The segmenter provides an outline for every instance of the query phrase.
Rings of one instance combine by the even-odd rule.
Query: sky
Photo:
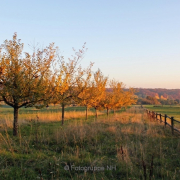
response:
[[[148,1],[142,0],[68,0],[33,0],[29,1],[25,0],[7,0],[0,3],[0,45],[6,39],[10,40],[16,31],[18,36],[24,44],[24,51],[31,51],[30,47],[37,44],[41,47],[47,47],[52,41],[59,47],[61,55],[67,59],[74,54],[72,48],[73,46],[76,50],[81,49],[85,41],[88,49],[81,63],[83,67],[87,67],[92,62],[94,62],[93,71],[100,69],[104,75],[109,77],[109,79],[114,79],[124,83],[126,87],[143,88],[162,88],[173,89],[180,88],[180,0],[152,0]]]

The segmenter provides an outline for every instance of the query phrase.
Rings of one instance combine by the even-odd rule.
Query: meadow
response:
[[[180,121],[180,106],[178,105],[171,105],[173,106],[167,105],[162,105],[164,106],[158,105],[143,105],[143,107],[148,109],[152,111],[155,111],[162,114],[166,114],[170,116],[172,116],[176,119]]]
[[[145,105],[144,108],[146,108],[151,111],[154,111],[163,115],[165,115],[165,114],[169,116],[170,117],[174,117],[174,119],[180,122],[180,106],[178,105],[162,105],[164,106],[157,105],[159,106],[155,105]],[[180,130],[180,123],[174,122],[175,129],[176,128]],[[167,121],[170,125],[171,123],[171,122],[169,118],[167,118]]]
[[[46,180],[60,179],[89,180],[94,179],[98,180],[121,179],[152,179],[156,180],[161,179],[179,179],[180,175],[180,142],[179,137],[176,133],[173,137],[169,128],[164,128],[162,123],[150,121],[143,109],[136,106],[129,108],[125,111],[110,113],[109,117],[102,113],[97,119],[94,116],[94,112],[89,116],[88,120],[85,120],[85,113],[83,107],[68,107],[66,110],[66,120],[63,127],[60,121],[60,108],[56,106],[48,109],[35,110],[34,108],[20,110],[20,125],[18,137],[12,136],[12,127],[8,126],[5,121],[1,128],[0,139],[0,179],[40,179]],[[5,106],[1,108],[1,118],[9,117],[8,123],[12,122],[11,117],[12,109]],[[24,119],[30,117],[30,119]]]
[[[30,121],[34,120],[38,118],[39,122],[57,122],[61,121],[61,117],[62,113],[61,112],[62,110],[60,105],[51,105],[47,108],[38,109],[34,107],[24,108],[20,108],[19,111],[19,125],[28,123]],[[4,125],[8,128],[13,128],[13,108],[7,105],[1,105],[0,108],[0,127],[4,126]],[[73,107],[67,106],[69,107],[65,107],[65,120],[67,120],[79,118],[84,118],[85,116],[85,107]],[[94,109],[92,108],[88,110],[88,115],[93,116],[95,113]],[[98,113],[99,115],[104,114],[104,112],[100,112],[100,110]]]

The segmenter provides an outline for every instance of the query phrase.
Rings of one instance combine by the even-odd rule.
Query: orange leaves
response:
[[[131,88],[127,91],[128,90],[124,90],[125,87],[123,83],[122,82],[114,81],[116,80],[111,80],[109,83],[110,91],[106,91],[106,94],[104,99],[102,99],[102,106],[105,108],[112,109],[116,109],[120,108],[124,106],[130,105],[136,102],[136,99],[134,97],[134,90],[135,89]]]
[[[46,92],[50,92],[49,88],[50,84],[53,79],[53,74],[50,68],[55,58],[56,49],[53,48],[54,44],[51,44],[46,48],[40,51],[34,52],[32,56],[26,52],[24,57],[22,53],[23,48],[23,44],[19,38],[18,40],[16,32],[13,36],[13,40],[5,40],[3,45],[1,45],[0,58],[0,80],[3,85],[3,89],[0,92],[0,96],[4,96],[5,99],[10,102],[12,106],[16,106],[20,107],[29,103],[35,103],[38,101],[46,100],[49,96]]]
[[[93,73],[89,71],[89,78],[88,76],[85,84],[86,86],[80,95],[81,96],[79,96],[82,101],[81,104],[85,106],[90,107],[100,108],[101,106],[101,100],[104,98],[105,94],[106,85],[107,81],[107,77],[104,77],[101,71],[99,69],[98,71],[94,73],[93,79],[91,79],[92,74]]]
[[[59,59],[58,64],[59,62],[59,67],[56,71],[56,79],[55,84],[56,98],[55,96],[56,102],[58,102],[64,104],[70,103],[72,101],[76,101],[77,104],[78,98],[83,95],[83,91],[87,85],[87,83],[86,83],[91,76],[91,68],[93,64],[91,63],[88,67],[83,69],[80,64],[79,64],[82,59],[85,52],[84,47],[85,49],[85,44],[84,44],[82,49],[77,52],[76,52],[74,48],[72,49],[75,51],[75,55],[71,57],[73,57],[73,59],[69,58],[67,63],[64,61],[64,57],[60,56]]]
[[[135,101],[133,96],[134,92],[132,88],[127,92],[123,90],[124,86],[122,82],[110,81],[110,85],[113,91],[111,92],[106,92],[107,82],[108,78],[104,76],[100,70],[99,70],[94,73],[91,71],[93,64],[92,62],[87,68],[82,68],[80,64],[86,50],[85,45],[79,50],[76,52],[74,48],[75,55],[66,62],[63,56],[57,56],[58,47],[54,47],[54,43],[49,44],[49,46],[41,50],[39,49],[35,50],[31,56],[28,52],[22,53],[24,45],[17,38],[17,34],[15,33],[12,40],[5,40],[3,45],[0,48],[0,83],[3,87],[0,91],[0,96],[4,98],[7,104],[20,107],[29,105],[33,105],[37,103],[45,103],[51,101],[64,104],[72,103],[72,101],[85,106],[99,108],[117,108],[122,106],[131,104]]]

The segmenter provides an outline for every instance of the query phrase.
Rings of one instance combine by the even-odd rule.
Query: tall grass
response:
[[[85,121],[84,118],[80,119],[75,119],[67,125],[62,127],[59,122],[43,123],[39,121],[33,121],[29,124],[25,124],[20,127],[19,138],[12,137],[8,132],[1,133],[0,140],[0,151],[1,155],[0,172],[0,176],[4,179],[12,179],[12,177],[16,179],[77,179],[126,179],[179,179],[180,175],[180,153],[180,144],[179,137],[172,136],[169,128],[164,129],[161,123],[150,121],[141,109],[132,107],[125,112],[115,114],[108,117],[101,116],[97,119]],[[103,170],[88,171],[71,169],[71,167],[104,167]],[[64,170],[68,166],[71,170]],[[115,167],[110,170],[106,167]]]
[[[35,112],[26,114],[25,113],[19,114],[19,125],[26,124],[30,121],[37,119],[37,116],[40,122],[48,122],[46,123],[53,122],[57,122],[61,121],[62,112],[40,112],[34,113]],[[1,115],[0,118],[0,128],[5,128],[3,127],[11,128],[12,130],[13,126],[13,114],[10,114],[6,115]],[[74,119],[80,118],[85,119],[85,111],[67,111],[69,112],[65,112],[65,120]],[[94,116],[94,112],[90,111],[88,113],[89,116]],[[102,112],[98,112],[98,116],[99,115],[105,114]]]

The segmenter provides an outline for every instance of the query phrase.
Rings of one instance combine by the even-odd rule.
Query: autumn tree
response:
[[[62,105],[62,126],[64,123],[64,114],[65,110],[64,109],[66,105],[72,101],[72,100],[77,101],[80,92],[82,92],[86,85],[84,78],[90,76],[91,71],[92,63],[86,68],[83,69],[80,64],[80,60],[81,61],[86,50],[85,47],[85,43],[82,48],[77,52],[75,52],[75,54],[71,60],[69,57],[68,62],[65,62],[64,57],[59,57],[59,65],[58,69],[59,69],[56,77],[55,86],[55,93],[56,91],[55,97],[56,101]]]
[[[134,89],[132,88],[127,89],[129,90],[124,90],[124,87],[121,87],[122,84],[121,83],[119,84],[118,82],[117,87],[114,94],[113,109],[115,113],[115,110],[120,109],[123,107],[127,108],[126,107],[128,106],[136,103],[136,96],[134,94]]]
[[[151,96],[147,96],[146,99],[150,101],[150,103],[156,105],[160,104],[160,103],[156,98]]]
[[[92,99],[90,100],[88,104],[95,109],[95,114],[97,119],[97,110],[102,109],[103,105],[102,103],[102,99],[104,99],[105,95],[106,87],[108,78],[104,76],[100,70],[99,68],[94,74],[94,75],[91,86],[91,91],[90,91]]]
[[[42,50],[38,50],[31,55],[26,52],[23,55],[23,48],[24,44],[22,43],[20,39],[17,39],[17,35],[15,32],[12,40],[5,40],[1,46],[0,53],[0,81],[1,87],[0,92],[1,100],[5,102],[8,105],[14,108],[13,136],[17,136],[18,132],[18,116],[19,108],[23,107],[32,106],[36,104],[36,103],[40,103],[45,101],[49,98],[53,88],[53,83],[54,77],[50,69],[53,62],[54,62],[55,58],[56,49],[54,49],[54,43],[50,44],[49,46]]]
[[[86,76],[82,79],[78,80],[78,83],[77,81],[78,89],[77,87],[79,94],[78,92],[78,96],[76,96],[76,100],[77,104],[81,106],[85,106],[86,108],[86,119],[87,121],[88,114],[88,110],[91,106],[90,107],[90,102],[91,102],[93,98],[92,91],[92,80],[91,82],[92,73],[90,67],[89,69],[86,73]]]
[[[113,93],[108,91],[106,91],[105,94],[104,98],[102,99],[102,103],[103,109],[104,107],[107,111],[107,116],[109,116],[109,109],[113,108],[112,107],[112,103]]]
[[[108,84],[109,84],[109,87],[111,91],[106,91],[105,96],[105,97],[102,101],[103,106],[107,111],[107,117],[109,113],[109,109],[115,110],[116,109],[120,106],[121,103],[122,105],[123,99],[123,88],[124,86],[122,82],[119,82],[114,80],[110,80]]]
[[[102,103],[104,107],[107,111],[107,117],[109,113],[109,109],[115,110],[120,109],[124,106],[125,107],[132,104],[136,102],[136,99],[134,95],[135,90],[133,88],[129,88],[131,89],[124,91],[125,85],[121,82],[113,80],[110,80],[109,82],[109,86],[111,91],[106,91],[106,93],[105,98],[101,101],[103,101]]]
[[[124,91],[124,101],[122,105],[126,108],[128,106],[133,105],[131,104],[136,104],[138,97],[134,94],[138,91],[137,90],[133,88],[130,88],[126,91]]]
[[[83,89],[79,95],[78,97],[79,101],[79,103],[78,104],[82,106],[85,106],[86,108],[86,121],[88,117],[88,109],[91,108],[94,102],[94,98],[95,100],[97,93],[96,95],[96,90],[95,83],[93,81],[95,80],[91,79],[92,75],[92,74],[91,72],[90,76],[88,76],[85,80],[85,84]]]

